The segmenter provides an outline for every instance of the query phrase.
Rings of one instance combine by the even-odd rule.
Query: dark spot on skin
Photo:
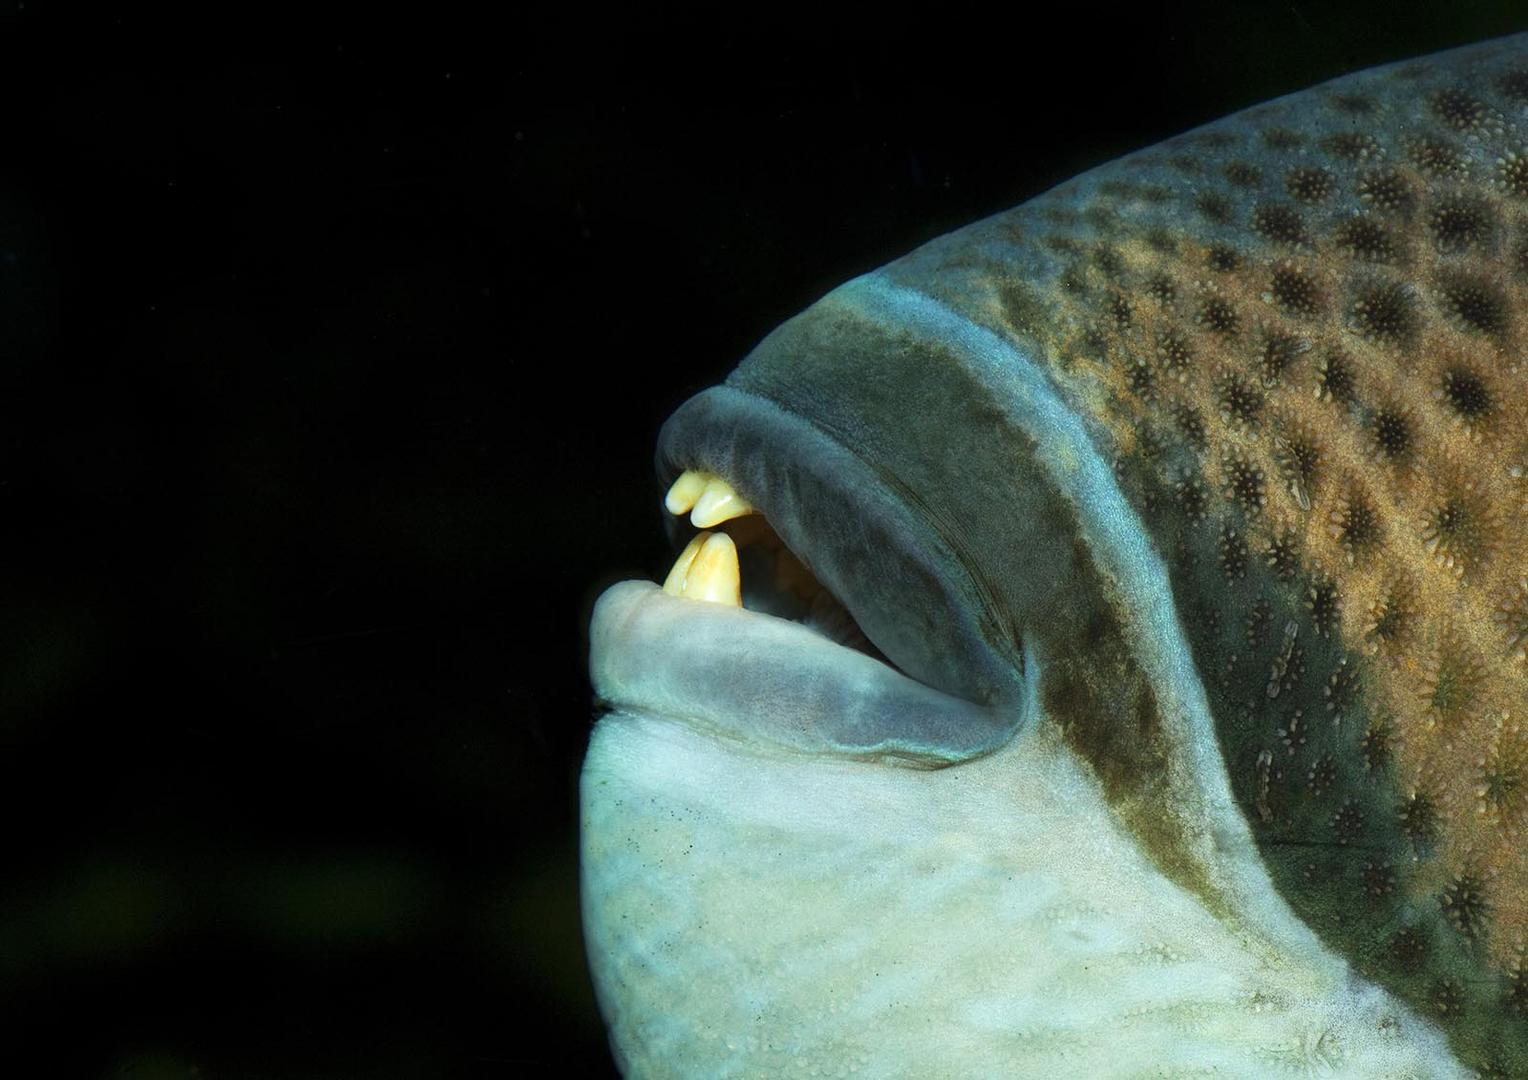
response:
[[[1521,149],[1517,151],[1506,151],[1496,163],[1496,177],[1498,185],[1510,195],[1516,198],[1528,198],[1528,150]]]
[[[1312,275],[1305,268],[1292,264],[1280,264],[1272,270],[1271,295],[1281,310],[1296,317],[1307,318],[1315,316],[1321,310],[1321,292]]]
[[[1249,517],[1258,514],[1263,508],[1265,480],[1262,469],[1236,452],[1231,450],[1223,461],[1224,484],[1228,495],[1235,499]]]
[[[1277,384],[1283,375],[1301,354],[1309,349],[1309,342],[1294,335],[1276,331],[1265,333],[1258,355],[1258,368],[1263,386],[1270,388]]]
[[[1203,520],[1206,515],[1208,503],[1208,494],[1202,481],[1192,472],[1183,472],[1175,487],[1176,499],[1180,510],[1190,523],[1196,523]]]
[[[1380,169],[1365,173],[1359,180],[1357,190],[1361,200],[1381,213],[1399,216],[1406,216],[1415,205],[1416,197],[1411,184],[1399,169]]]
[[[1414,792],[1402,800],[1398,813],[1400,827],[1415,851],[1421,854],[1429,853],[1437,838],[1439,823],[1437,811],[1431,798],[1423,792]]]
[[[1491,410],[1492,398],[1486,383],[1478,374],[1464,367],[1454,367],[1444,371],[1441,380],[1443,400],[1460,417],[1469,420],[1478,420],[1486,416]]]
[[[1439,1017],[1447,1019],[1456,1019],[1464,1014],[1464,990],[1457,980],[1448,977],[1435,981],[1432,992],[1432,1001],[1434,1010]]]
[[[1326,699],[1327,712],[1342,716],[1355,704],[1358,693],[1358,678],[1356,670],[1350,665],[1346,657],[1342,657],[1329,679],[1323,692]]]
[[[1321,139],[1320,147],[1332,156],[1351,162],[1376,159],[1382,155],[1383,149],[1378,140],[1371,134],[1360,132],[1339,132]]]
[[[1271,150],[1280,151],[1289,151],[1300,148],[1305,138],[1297,132],[1281,128],[1272,128],[1262,132],[1262,140],[1265,146]]]
[[[1302,219],[1294,209],[1286,205],[1274,203],[1258,205],[1253,212],[1252,224],[1255,231],[1266,240],[1272,243],[1291,247],[1302,246],[1308,243],[1309,237]]]
[[[1339,224],[1336,230],[1335,239],[1340,248],[1359,260],[1377,263],[1393,263],[1399,260],[1401,252],[1400,246],[1390,231],[1383,225],[1369,218],[1351,218]]]
[[[1227,524],[1222,528],[1218,541],[1220,567],[1227,580],[1239,580],[1244,577],[1247,568],[1249,552],[1245,540],[1234,526]]]
[[[1171,328],[1165,328],[1158,332],[1156,345],[1158,358],[1164,370],[1174,377],[1180,377],[1190,366],[1192,359],[1192,351],[1183,336]]]
[[[1101,203],[1095,203],[1088,206],[1084,211],[1082,216],[1085,222],[1092,226],[1101,236],[1116,236],[1121,230],[1121,222],[1119,217],[1113,209]]]
[[[1224,169],[1224,174],[1227,180],[1233,185],[1244,189],[1256,187],[1261,183],[1262,177],[1261,171],[1255,167],[1245,162],[1234,161],[1227,164]]]
[[[1359,288],[1349,309],[1349,315],[1352,326],[1359,335],[1369,341],[1390,345],[1404,344],[1411,338],[1416,326],[1415,305],[1411,290],[1399,282],[1370,281]]]
[[[1225,245],[1214,245],[1208,251],[1207,262],[1211,269],[1221,273],[1233,272],[1241,266],[1241,259],[1236,250]]]
[[[1489,912],[1489,908],[1483,882],[1473,874],[1464,873],[1455,877],[1445,888],[1440,898],[1440,905],[1444,914],[1457,931],[1466,938],[1474,939],[1482,935]]]
[[[1350,561],[1376,545],[1380,537],[1379,516],[1368,496],[1352,490],[1333,513],[1331,521],[1333,534],[1346,551]]]
[[[1132,392],[1143,398],[1150,398],[1153,394],[1155,387],[1155,375],[1152,369],[1143,361],[1138,358],[1134,358],[1129,361],[1126,376],[1126,384]]]
[[[1308,204],[1317,204],[1326,200],[1335,189],[1335,180],[1329,171],[1318,166],[1300,166],[1290,169],[1285,175],[1285,189],[1292,198]]]
[[[1266,599],[1258,598],[1252,606],[1244,622],[1244,635],[1249,646],[1255,647],[1261,644],[1265,639],[1268,626],[1271,620],[1271,607]]]
[[[1281,474],[1287,483],[1291,485],[1291,494],[1302,492],[1308,502],[1315,489],[1320,468],[1321,454],[1319,444],[1304,426],[1287,426],[1275,439],[1275,460]]]
[[[1477,791],[1484,809],[1499,820],[1513,812],[1521,799],[1524,776],[1522,763],[1509,748],[1498,745],[1480,767]]]
[[[1363,834],[1365,819],[1361,809],[1356,800],[1347,799],[1332,816],[1332,824],[1334,840],[1341,847],[1357,842]]]
[[[1430,106],[1435,115],[1455,131],[1468,132],[1477,130],[1484,126],[1489,115],[1489,111],[1485,103],[1461,88],[1449,87],[1436,92],[1430,100]]]
[[[1405,410],[1397,406],[1388,406],[1376,410],[1370,421],[1370,429],[1376,450],[1384,458],[1393,461],[1405,455],[1411,444],[1411,425]]]
[[[1337,772],[1335,762],[1330,754],[1321,754],[1311,765],[1307,773],[1307,786],[1312,793],[1319,796],[1328,793],[1335,781]]]
[[[1453,322],[1463,330],[1486,335],[1500,335],[1506,331],[1508,323],[1508,307],[1506,299],[1492,282],[1485,277],[1466,274],[1455,274],[1444,278],[1439,287],[1440,304]]]
[[[1462,718],[1475,702],[1480,665],[1455,641],[1446,641],[1440,649],[1435,668],[1421,686],[1422,703],[1432,716],[1441,722],[1451,724]]]
[[[1380,647],[1390,648],[1403,639],[1409,631],[1411,618],[1411,605],[1409,601],[1409,590],[1401,580],[1393,580],[1378,600],[1374,602],[1369,611],[1369,620],[1365,636]]]
[[[1146,292],[1163,307],[1170,305],[1176,298],[1177,293],[1176,286],[1167,276],[1158,274],[1147,283]]]
[[[1473,492],[1467,488],[1455,488],[1428,508],[1421,537],[1433,555],[1461,572],[1476,567],[1489,556],[1495,543],[1493,523]]]
[[[1356,392],[1356,380],[1352,360],[1344,353],[1335,349],[1328,352],[1317,365],[1317,376],[1319,396],[1323,399],[1329,399],[1341,404],[1349,404],[1354,400]]]
[[[1123,330],[1129,327],[1132,321],[1132,311],[1130,303],[1127,297],[1117,292],[1111,295],[1108,302],[1108,309],[1110,318],[1116,329]]]
[[[1298,540],[1293,532],[1285,531],[1272,538],[1265,554],[1265,560],[1275,576],[1283,580],[1290,580],[1299,569],[1299,551]]]
[[[1360,748],[1365,764],[1366,770],[1371,772],[1385,767],[1391,760],[1394,727],[1388,717],[1376,717],[1369,722],[1360,741]]]
[[[1195,318],[1197,324],[1210,331],[1225,337],[1234,336],[1239,326],[1239,319],[1235,310],[1229,302],[1218,296],[1208,296],[1202,300]]]
[[[1234,216],[1232,204],[1226,197],[1217,193],[1203,193],[1195,199],[1195,206],[1199,213],[1208,220],[1217,224],[1227,224],[1231,222]]]
[[[1366,860],[1361,869],[1360,875],[1364,890],[1371,897],[1380,898],[1387,897],[1395,891],[1396,877],[1394,864],[1387,861]]]
[[[1430,209],[1428,215],[1428,227],[1438,251],[1447,254],[1456,254],[1485,247],[1489,240],[1493,229],[1492,214],[1483,200],[1460,194],[1453,194],[1438,200]]]
[[[1372,114],[1375,110],[1375,105],[1372,99],[1362,94],[1348,93],[1338,93],[1332,95],[1331,102],[1338,111],[1355,116],[1366,116]]]
[[[1057,280],[1058,286],[1064,291],[1075,296],[1083,296],[1089,292],[1085,272],[1079,267],[1074,265],[1065,269]]]
[[[1264,394],[1239,372],[1227,371],[1219,377],[1216,387],[1217,399],[1223,423],[1236,427],[1254,425],[1264,404]]]
[[[1323,575],[1312,584],[1308,592],[1307,605],[1311,613],[1313,624],[1318,633],[1325,637],[1329,636],[1336,627],[1340,618],[1340,601],[1336,582],[1328,576]]]
[[[1092,256],[1093,265],[1101,271],[1104,276],[1112,280],[1118,279],[1123,269],[1123,260],[1115,249],[1105,246],[1101,246],[1094,249]]]
[[[1283,724],[1275,732],[1275,736],[1282,744],[1288,754],[1293,755],[1304,748],[1309,738],[1310,725],[1302,710],[1297,708],[1286,713]]]
[[[1503,95],[1516,104],[1528,104],[1528,69],[1518,69],[1506,73],[1497,80],[1497,85]]]
[[[1509,986],[1503,1002],[1511,1012],[1519,1016],[1528,1016],[1528,973],[1521,948],[1509,972]]]
[[[1146,233],[1145,239],[1148,246],[1159,253],[1169,255],[1175,254],[1177,250],[1177,239],[1170,231],[1161,227],[1154,227]]]
[[[1439,178],[1454,176],[1461,177],[1467,172],[1467,161],[1455,147],[1444,139],[1434,136],[1420,136],[1409,139],[1406,147],[1409,159],[1424,175]]]
[[[1181,401],[1174,403],[1171,410],[1177,428],[1191,447],[1196,451],[1202,452],[1207,445],[1207,433],[1203,419],[1198,411],[1190,405]]]

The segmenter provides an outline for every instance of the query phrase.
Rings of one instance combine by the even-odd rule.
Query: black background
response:
[[[51,24],[23,10],[0,21],[0,796],[7,856],[0,901],[0,1013],[12,1035],[0,1058],[39,1049],[57,1076],[270,1076],[601,1075],[611,1069],[583,958],[577,911],[576,778],[590,720],[583,627],[600,586],[666,570],[650,453],[660,420],[689,394],[716,381],[769,329],[834,285],[953,227],[1014,204],[1085,168],[1256,101],[1357,68],[1528,27],[1516,4],[1219,5],[1049,9],[1025,22],[797,18],[741,27],[671,19],[613,24],[595,15],[466,26],[277,19],[239,29],[119,18]]]

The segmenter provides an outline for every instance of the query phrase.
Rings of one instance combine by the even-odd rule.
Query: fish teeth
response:
[[[710,529],[727,521],[755,513],[755,509],[735,491],[729,483],[714,474],[698,470],[686,470],[672,484],[665,498],[665,505],[669,512],[677,516],[689,513],[692,524],[701,529]]]
[[[662,586],[665,593],[692,599],[741,607],[741,579],[737,549],[732,539],[724,533],[703,531],[695,536],[680,554]]]
[[[706,485],[708,475],[694,470],[686,470],[672,484],[665,497],[665,508],[672,514],[676,516],[687,514],[695,505]]]

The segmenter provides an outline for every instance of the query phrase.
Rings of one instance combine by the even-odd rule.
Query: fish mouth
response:
[[[656,467],[665,492],[665,520],[678,557],[664,584],[622,581],[605,592],[596,604],[591,630],[591,674],[599,703],[613,711],[663,715],[756,745],[934,767],[979,756],[1004,745],[1021,725],[1026,711],[1023,648],[980,582],[979,570],[948,530],[898,479],[853,452],[850,440],[756,394],[725,385],[702,392],[680,407],[660,432]]]

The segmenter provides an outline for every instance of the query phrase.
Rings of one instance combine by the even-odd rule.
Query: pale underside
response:
[[[1463,1076],[1436,1029],[1312,942],[1308,950],[1274,949],[1235,933],[1156,869],[1119,826],[1090,775],[1046,722],[1031,723],[1002,751],[946,769],[926,770],[769,750],[698,733],[691,725],[657,715],[618,711],[605,716],[594,734],[583,776],[586,932],[617,1058],[630,1075],[1086,1076]]]

